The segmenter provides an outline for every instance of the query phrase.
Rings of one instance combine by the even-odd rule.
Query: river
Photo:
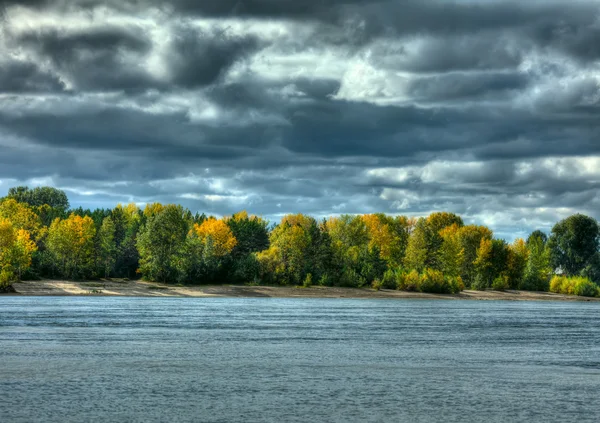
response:
[[[595,303],[482,301],[220,298],[0,297],[0,422],[422,422],[596,422],[600,421],[600,305]]]

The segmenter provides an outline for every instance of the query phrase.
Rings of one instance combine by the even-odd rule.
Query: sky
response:
[[[0,0],[0,195],[16,185],[51,185],[66,191],[74,207],[113,207],[118,203],[174,202],[206,214],[225,215],[244,209],[275,221],[287,213],[305,212],[316,217],[373,212],[419,216],[442,210],[460,214],[466,222],[489,225],[497,236],[512,239],[539,228],[548,231],[555,222],[577,212],[600,218],[600,0],[369,0],[107,0]]]

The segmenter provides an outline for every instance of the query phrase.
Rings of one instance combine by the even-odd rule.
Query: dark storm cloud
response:
[[[63,72],[74,84],[76,89],[89,91],[116,90],[134,91],[157,84],[139,63],[151,47],[150,41],[142,34],[134,28],[126,28],[105,26],[100,28],[71,31],[57,29],[30,31],[19,34],[14,37],[13,43],[21,48],[32,52],[41,60],[49,60],[57,70]]]
[[[215,82],[218,78],[236,62],[248,54],[258,49],[259,41],[253,37],[239,38],[228,35],[226,31],[221,31],[214,34],[207,34],[189,27],[185,27],[176,29],[170,48],[171,55],[168,59],[169,66],[172,72],[172,83],[185,88],[194,88],[208,85]]]
[[[64,90],[65,86],[58,76],[43,70],[35,63],[24,61],[9,61],[7,62],[0,62],[0,93],[28,93],[59,92]]]
[[[74,204],[110,206],[117,202],[177,202],[196,210],[225,215],[243,208],[276,219],[285,212],[306,212],[318,215],[378,211],[418,215],[441,209],[462,213],[467,221],[489,224],[508,237],[534,227],[546,227],[555,220],[577,210],[598,216],[600,193],[600,5],[595,1],[437,0],[425,1],[293,0],[117,1],[77,0],[0,1],[0,191],[18,183],[54,184],[67,190]]]

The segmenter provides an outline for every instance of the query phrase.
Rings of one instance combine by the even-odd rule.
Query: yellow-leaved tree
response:
[[[192,230],[197,237],[201,240],[206,248],[211,248],[213,255],[220,258],[225,256],[230,253],[237,244],[237,241],[230,228],[225,221],[216,219],[212,217],[199,224],[195,224]]]
[[[30,267],[32,254],[37,249],[36,245],[31,239],[30,233],[23,229],[18,229],[13,225],[11,221],[5,218],[0,218],[0,290],[5,289],[11,282],[20,278],[22,273]]]
[[[15,200],[10,198],[6,198],[0,202],[0,217],[9,220],[14,228],[28,231],[32,238],[38,240],[45,234],[46,230],[43,226],[40,218],[32,209],[28,204],[20,203]]]
[[[94,239],[96,232],[94,221],[88,216],[83,217],[73,214],[66,219],[62,220],[58,218],[53,221],[48,232],[47,246],[48,250],[53,257],[55,265],[62,277],[77,279],[88,277],[93,273],[94,261]]]

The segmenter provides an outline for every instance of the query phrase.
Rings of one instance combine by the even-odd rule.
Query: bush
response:
[[[508,277],[504,276],[499,276],[493,281],[492,285],[492,289],[498,291],[503,291],[509,288],[510,284],[509,283]]]
[[[446,277],[452,293],[458,293],[464,290],[465,288],[464,282],[460,276],[456,276],[458,277]]]
[[[303,282],[303,287],[307,288],[311,287],[313,283],[312,282],[312,274],[310,273],[308,273],[305,278]]]
[[[322,275],[318,282],[318,285],[321,286],[331,286],[331,280],[328,274],[326,273]]]
[[[341,273],[339,281],[339,285],[343,287],[347,287],[360,288],[366,284],[366,279],[352,268],[347,268]]]
[[[0,271],[0,292],[11,292],[11,284],[14,280],[13,273],[5,270]]]
[[[383,287],[383,281],[379,280],[380,279],[375,279],[372,283],[372,288],[378,291]]]
[[[589,297],[599,296],[600,288],[587,278],[579,277],[554,276],[550,283],[550,291],[556,293]]]
[[[519,285],[519,289],[529,291],[538,291],[545,292],[549,290],[549,283],[547,279],[543,277],[539,277],[532,275],[527,275],[524,279]]]
[[[477,274],[475,278],[475,279],[471,285],[471,289],[477,290],[479,291],[483,291],[489,288],[489,283],[487,279],[483,276],[479,274]]]
[[[427,268],[421,276],[419,285],[418,290],[425,293],[451,293],[450,287],[442,272]]]
[[[381,281],[381,288],[386,289],[395,289],[397,288],[397,284],[398,276],[396,271],[389,269],[387,270],[386,270]]]
[[[404,291],[417,291],[420,284],[420,275],[416,270],[412,270],[411,272],[398,275],[397,282],[397,289]]]
[[[400,272],[396,272],[397,289],[404,291],[416,291],[426,293],[452,294],[457,293],[465,289],[465,286],[461,277],[444,276],[442,272],[427,267],[421,275],[415,270],[408,273]]]

